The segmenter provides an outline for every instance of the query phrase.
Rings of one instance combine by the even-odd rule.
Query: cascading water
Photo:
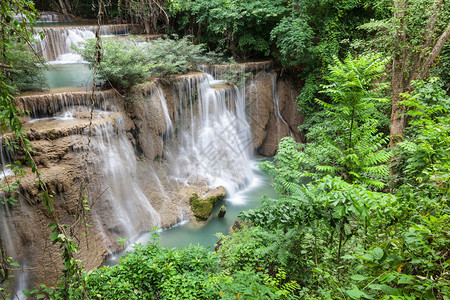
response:
[[[250,182],[254,177],[251,167],[252,142],[250,128],[246,117],[244,91],[237,88],[215,89],[213,86],[224,83],[213,79],[211,75],[207,74],[203,76],[183,79],[179,86],[178,94],[179,100],[179,110],[178,122],[184,122],[184,124],[177,124],[178,131],[176,141],[176,147],[167,153],[172,176],[178,181],[188,185],[197,183],[205,180],[211,187],[224,186],[229,194],[235,193],[241,188]]]
[[[43,12],[39,17],[36,22],[39,24],[40,23],[46,23],[65,22],[72,22],[71,18],[69,16],[56,13],[52,12]],[[21,14],[16,14],[12,17],[15,17],[13,18],[19,21],[26,20],[26,16],[20,13]]]
[[[8,150],[7,152],[3,145],[3,139],[0,138],[0,158],[1,160],[0,181],[4,178],[13,175],[13,172],[9,166],[8,166],[11,161],[11,160]]]
[[[71,93],[58,93],[45,95],[31,96],[25,96],[17,97],[16,100],[23,109],[29,112],[29,115],[32,120],[48,117],[55,118],[58,113],[63,114],[68,112],[73,113],[77,109],[83,111],[89,111],[92,98],[92,94],[84,92],[73,92]],[[117,99],[117,95],[114,91],[111,90],[107,91],[97,91],[94,95],[94,108],[101,111],[117,111],[116,103]]]
[[[45,12],[43,13],[42,13],[37,21],[38,25],[40,23],[51,23],[62,22],[66,23],[68,22],[72,22],[72,20],[69,16],[51,12]]]
[[[63,63],[78,63],[82,61],[81,57],[73,52],[72,46],[78,46],[89,39],[95,38],[96,26],[82,26],[78,27],[51,27],[35,28],[36,33],[44,32],[45,38],[40,41],[38,35],[37,37],[39,41],[35,46],[36,52],[54,64]],[[100,29],[100,35],[105,36],[125,35],[129,33],[129,26],[125,24],[119,25],[103,25]]]
[[[93,184],[89,197],[95,202],[98,197],[101,203],[107,203],[114,215],[109,215],[96,214],[96,210],[94,209],[95,218],[101,230],[107,230],[111,233],[115,233],[123,238],[136,236],[141,231],[150,229],[155,226],[159,226],[161,222],[159,214],[155,210],[142,190],[136,177],[136,158],[133,147],[128,139],[126,135],[122,118],[120,117],[115,120],[114,125],[109,122],[95,126],[94,130],[95,132],[91,139],[92,156],[94,160],[92,173],[96,173],[95,184]],[[106,237],[111,235],[104,232],[102,236]],[[104,244],[110,244],[116,241],[110,241]]]
[[[0,217],[1,221],[0,232],[2,243],[2,254],[10,258],[10,262],[15,264],[10,267],[8,275],[12,275],[12,281],[14,288],[11,289],[12,299],[15,300],[22,300],[29,299],[23,294],[22,290],[29,288],[28,282],[29,278],[28,263],[33,261],[33,253],[26,247],[31,243],[30,236],[19,236],[21,237],[15,236],[16,228],[21,227],[29,230],[32,226],[32,221],[28,218],[30,215],[30,209],[19,201],[14,204],[9,203],[5,201],[4,194],[0,195],[3,197],[0,212]]]

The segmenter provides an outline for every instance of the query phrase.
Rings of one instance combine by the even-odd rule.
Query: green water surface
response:
[[[256,169],[257,183],[233,196],[233,199],[226,199],[221,203],[216,206],[210,219],[207,223],[200,224],[196,223],[188,223],[170,228],[160,232],[162,246],[181,248],[189,244],[200,245],[213,248],[218,239],[215,235],[218,232],[226,234],[229,232],[229,228],[233,225],[240,212],[261,206],[261,197],[265,195],[270,198],[277,198],[277,194],[271,185],[272,181],[272,177]],[[227,212],[224,218],[218,218],[217,213],[224,202],[227,206]]]
[[[72,64],[50,65],[44,70],[44,74],[47,81],[50,89],[62,88],[69,87],[86,87],[86,89],[91,89],[92,85],[93,71],[89,68],[87,64],[83,64]]]

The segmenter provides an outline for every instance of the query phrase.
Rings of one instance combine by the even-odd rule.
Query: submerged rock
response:
[[[189,200],[190,205],[196,219],[200,221],[206,221],[212,213],[213,208],[220,200],[224,199],[226,195],[226,191],[224,187],[221,186],[209,192],[202,196],[199,196],[196,192],[191,196]]]

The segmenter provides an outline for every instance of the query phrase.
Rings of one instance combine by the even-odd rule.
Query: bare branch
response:
[[[426,75],[428,72],[430,67],[435,60],[438,56],[441,50],[448,39],[449,39],[450,35],[450,24],[449,24],[436,43],[424,64],[423,68],[420,74],[418,79],[423,79]]]

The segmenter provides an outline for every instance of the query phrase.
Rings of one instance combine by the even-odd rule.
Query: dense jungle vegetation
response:
[[[214,252],[195,246],[178,249],[169,249],[159,244],[157,235],[146,245],[135,245],[135,251],[123,257],[119,265],[83,273],[80,262],[75,260],[76,245],[58,224],[51,238],[53,242],[60,243],[66,268],[59,285],[25,292],[37,298],[68,299],[450,299],[450,116],[450,0],[293,0],[120,0],[111,2],[79,0],[38,1],[14,0],[0,3],[1,131],[13,130],[20,139],[10,147],[29,148],[29,143],[20,138],[22,131],[12,96],[39,78],[33,54],[21,51],[32,38],[28,25],[38,16],[37,10],[56,10],[87,18],[96,18],[100,3],[103,21],[142,23],[147,32],[190,35],[197,46],[183,38],[179,53],[173,53],[170,61],[159,57],[151,50],[105,43],[103,50],[115,53],[116,57],[103,59],[104,76],[128,88],[144,77],[185,71],[199,59],[214,59],[206,51],[224,54],[238,61],[272,58],[283,72],[296,79],[302,87],[297,99],[299,110],[307,118],[302,128],[307,134],[307,144],[298,144],[291,138],[283,138],[273,161],[262,163],[261,168],[274,177],[274,187],[281,197],[276,200],[264,199],[262,207],[241,213],[239,225],[230,236],[221,236],[220,246]],[[88,61],[95,49],[93,43],[82,51]],[[28,15],[28,21],[18,21],[11,17],[20,12]],[[162,43],[161,49],[176,49],[175,45]],[[177,54],[184,59],[179,70],[176,62]],[[51,208],[51,200],[44,191],[44,202]],[[122,78],[110,78],[120,70]],[[4,267],[11,263],[2,258]]]

